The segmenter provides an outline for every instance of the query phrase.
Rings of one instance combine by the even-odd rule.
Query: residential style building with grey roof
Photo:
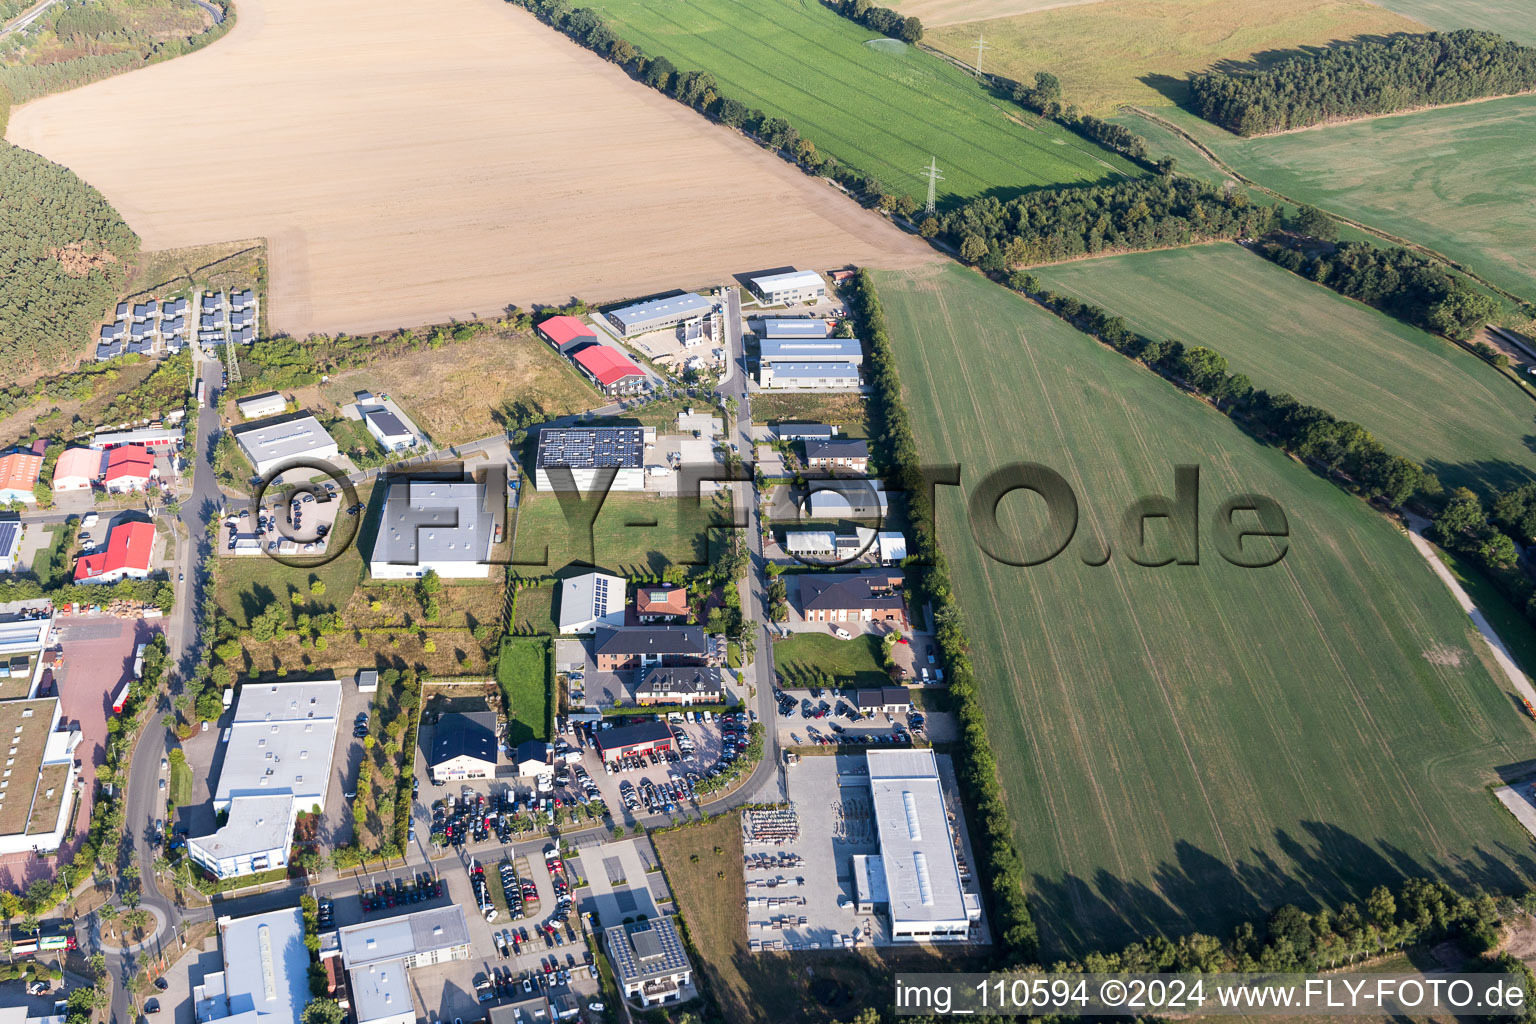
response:
[[[491,550],[496,538],[498,516],[505,515],[505,498],[476,481],[446,481],[416,478],[389,479],[385,505],[374,547],[368,558],[370,576],[382,579],[407,579],[421,577],[431,568],[442,578],[487,578],[490,573]]]
[[[808,573],[797,576],[801,611],[805,621],[834,623],[885,621],[893,622],[902,627],[906,625],[905,605],[903,593],[904,577],[902,573],[888,570],[873,570],[862,573],[816,574]]]
[[[713,704],[722,702],[725,690],[724,670],[718,667],[694,665],[686,666],[655,667],[643,672],[635,691],[635,702],[643,706],[658,705],[690,706],[696,704]]]
[[[428,769],[434,781],[441,782],[494,777],[497,765],[496,714],[489,712],[442,714],[434,727],[432,743],[427,759]]]
[[[861,474],[867,471],[869,459],[868,443],[864,440],[846,439],[831,440],[813,440],[805,442],[806,460],[808,468],[826,470],[847,469]]]
[[[614,925],[606,929],[604,936],[608,955],[613,965],[616,980],[627,999],[638,1000],[640,1005],[647,1008],[683,1000],[692,996],[691,966],[671,917],[661,916],[645,921]]]
[[[598,671],[614,671],[663,665],[704,664],[708,653],[706,637],[701,626],[669,626],[602,627],[596,628],[591,648]]]

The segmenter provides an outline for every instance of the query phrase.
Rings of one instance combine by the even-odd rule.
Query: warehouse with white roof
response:
[[[308,979],[310,957],[305,942],[302,914],[298,907],[238,918],[224,916],[217,919],[220,961],[224,970],[206,973],[192,991],[196,1021],[209,1021],[241,1018],[271,1024],[298,1024],[303,1010],[312,999]]]
[[[235,439],[254,467],[257,474],[262,476],[296,458],[321,459],[335,459],[340,456],[337,444],[315,417],[307,415],[292,420],[253,427],[234,433]]]
[[[762,301],[775,304],[818,301],[826,296],[826,284],[819,274],[806,270],[755,277],[750,280],[751,288]]]
[[[488,578],[498,514],[504,515],[504,501],[498,493],[493,499],[486,485],[472,481],[443,481],[427,479],[397,479],[389,482],[383,514],[376,540],[368,561],[370,576],[383,579],[405,579],[421,577],[430,569],[442,578]],[[502,503],[500,509],[491,507],[493,501]]]
[[[330,778],[341,698],[341,683],[333,678],[301,682],[249,683],[242,685],[224,745],[224,759],[213,801],[213,810],[228,814],[224,825],[211,835],[189,839],[188,850],[194,861],[220,879],[286,866],[297,813],[324,807]]]
[[[694,293],[683,294],[644,301],[614,310],[606,314],[607,319],[626,338],[699,320],[712,313],[715,303],[713,299]]]
[[[883,909],[888,917],[894,942],[966,941],[973,923],[980,921],[980,898],[964,889],[935,755],[931,749],[871,750],[866,754],[880,854],[854,857],[854,887],[859,908]]]

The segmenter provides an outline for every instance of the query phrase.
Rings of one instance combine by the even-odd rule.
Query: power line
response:
[[[919,175],[928,179],[928,186],[927,200],[925,208],[925,215],[932,216],[936,213],[936,186],[938,181],[944,180],[936,165],[936,157],[931,156],[930,166],[920,171]]]
[[[978,40],[976,45],[977,53],[976,70],[979,78],[984,77],[982,68],[983,56],[984,51],[991,48],[984,41],[984,30],[979,31]]]

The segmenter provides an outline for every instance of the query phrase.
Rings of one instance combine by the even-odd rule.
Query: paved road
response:
[[[0,38],[28,27],[46,12],[58,0],[45,0],[41,4],[13,20],[0,29]]]
[[[203,0],[193,0],[193,2],[210,14],[216,24],[222,24],[224,20],[225,15],[223,10]]]
[[[110,976],[115,980],[111,1009],[113,1024],[129,1024],[132,1020],[125,982],[137,968],[139,958],[166,941],[184,920],[205,919],[210,911],[188,915],[160,890],[154,875],[155,850],[149,839],[156,819],[164,816],[163,800],[158,785],[160,760],[166,755],[169,734],[159,721],[170,705],[163,700],[151,713],[132,755],[127,782],[125,816],[129,847],[124,861],[137,865],[140,873],[141,903],[157,912],[162,926],[145,953],[123,955],[106,949]],[[176,605],[166,625],[170,655],[169,684],[172,693],[178,692],[198,666],[196,610],[202,600],[210,599],[206,563],[213,549],[205,527],[217,513],[224,500],[209,459],[220,428],[216,401],[199,411],[192,432],[194,477],[191,490],[182,496],[176,563],[182,577],[176,584]],[[217,379],[218,362],[199,363],[200,374],[206,380]]]

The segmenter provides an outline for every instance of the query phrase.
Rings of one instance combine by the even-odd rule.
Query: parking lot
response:
[[[225,518],[218,548],[220,554],[232,556],[272,553],[297,554],[319,554],[326,550],[328,537],[338,517],[346,511],[344,500],[336,491],[336,485],[328,483],[319,499],[312,493],[295,493],[291,501],[275,496],[266,497],[254,513],[248,508],[232,511]]]
[[[933,715],[916,710],[909,712],[860,712],[852,706],[853,692],[815,688],[775,690],[778,699],[776,725],[780,739],[794,745],[811,745],[831,743],[856,743],[866,745],[907,745],[914,737],[932,742],[945,742],[952,738],[953,730],[951,718],[945,715],[941,724]]]

